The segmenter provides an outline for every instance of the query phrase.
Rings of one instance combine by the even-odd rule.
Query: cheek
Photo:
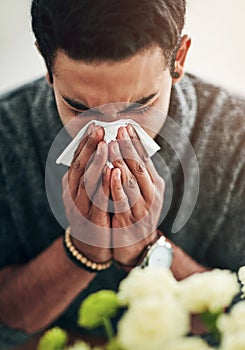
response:
[[[67,110],[66,106],[65,106],[56,90],[55,85],[54,83],[53,88],[54,94],[56,102],[57,109],[61,120],[63,125],[65,125],[75,116],[70,115]]]
[[[56,102],[59,115],[63,125],[65,125],[75,118],[74,114],[73,114],[59,98],[60,97],[55,96],[56,98]]]
[[[56,102],[59,115],[62,123],[65,127],[67,132],[69,133],[72,138],[76,136],[79,131],[89,122],[93,119],[97,119],[96,118],[86,117],[85,115],[79,114],[74,114],[74,112],[67,106],[63,102],[61,98],[55,94]]]

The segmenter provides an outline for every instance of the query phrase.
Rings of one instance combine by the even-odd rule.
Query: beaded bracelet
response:
[[[63,243],[64,243],[65,252],[72,262],[76,264],[79,267],[84,269],[89,272],[94,273],[108,269],[111,265],[112,264],[112,260],[110,260],[104,263],[98,263],[90,260],[84,255],[79,251],[76,248],[73,244],[71,238],[71,229],[72,228],[68,227],[65,232]]]

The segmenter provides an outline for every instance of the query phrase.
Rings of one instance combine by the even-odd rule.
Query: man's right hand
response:
[[[103,128],[91,124],[88,131],[88,134],[81,142],[75,154],[73,161],[69,170],[63,177],[63,200],[66,212],[67,218],[70,224],[73,235],[73,242],[76,247],[80,251],[89,259],[96,262],[104,262],[111,259],[112,253],[110,248],[111,238],[110,217],[108,212],[108,208],[110,193],[110,181],[111,171],[106,164],[108,157],[108,146],[103,140],[104,136],[104,132]]]

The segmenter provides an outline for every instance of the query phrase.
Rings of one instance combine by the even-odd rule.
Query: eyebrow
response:
[[[90,107],[89,107],[84,104],[72,99],[65,97],[62,96],[62,97],[66,103],[70,105],[72,107],[78,110],[81,110],[86,111],[90,109]],[[144,105],[151,100],[159,93],[157,92],[145,97],[144,97],[136,101],[131,103],[127,108],[119,112],[125,112],[123,111],[129,110],[133,107],[134,107],[138,104]]]

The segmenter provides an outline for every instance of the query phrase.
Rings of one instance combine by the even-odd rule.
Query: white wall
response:
[[[43,75],[45,71],[45,67],[42,59],[38,53],[34,45],[35,41],[31,31],[30,16],[29,11],[31,0],[1,0],[0,5],[0,91],[4,91],[28,81],[36,77]]]
[[[186,28],[185,32],[189,33],[192,39],[192,45],[187,63],[187,69],[192,72],[213,82],[223,85],[229,89],[245,96],[245,0],[187,0],[188,6],[188,12]]]
[[[193,72],[208,80],[225,86],[229,89],[245,96],[245,17],[245,0],[188,0],[188,10],[187,23],[185,31],[192,37],[193,42],[187,62],[187,70]],[[0,92],[4,91],[44,74],[45,70],[43,61],[34,46],[34,38],[31,31],[29,9],[31,0],[1,0],[0,7]]]

